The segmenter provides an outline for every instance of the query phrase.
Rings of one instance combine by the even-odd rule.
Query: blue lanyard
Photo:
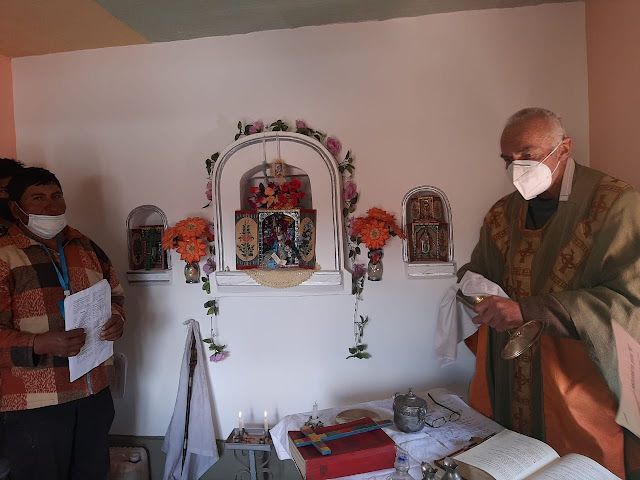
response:
[[[60,284],[64,291],[65,298],[69,296],[71,287],[66,261],[62,244],[61,236],[59,234],[57,237],[58,251],[62,270],[60,270],[51,255],[48,248],[44,244],[40,243],[40,244],[47,253],[53,265],[59,280]]]

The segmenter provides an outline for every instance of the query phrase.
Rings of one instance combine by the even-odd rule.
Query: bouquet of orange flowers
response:
[[[205,256],[208,245],[208,242],[214,241],[213,229],[213,225],[198,217],[190,217],[177,223],[165,231],[162,237],[162,245],[165,250],[174,249],[181,255],[181,259],[189,263],[200,261],[201,257]]]
[[[350,238],[355,244],[364,243],[369,250],[381,249],[385,245],[387,240],[392,236],[399,236],[401,239],[406,237],[397,225],[394,216],[379,208],[372,208],[367,211],[367,216],[356,218],[351,225]]]

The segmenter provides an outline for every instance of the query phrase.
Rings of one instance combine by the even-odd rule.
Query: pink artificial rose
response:
[[[334,155],[338,155],[341,150],[342,147],[340,142],[336,139],[330,136],[327,140],[327,149]]]
[[[354,271],[354,275],[356,279],[363,277],[366,271],[366,268],[364,264],[360,263],[354,263],[353,267]]]
[[[228,357],[228,352],[224,351],[213,354],[213,355],[210,356],[210,361],[213,362],[219,362],[223,360]]]
[[[258,133],[262,131],[264,127],[264,125],[262,121],[258,121],[251,125],[249,129],[249,133],[252,134]]]
[[[212,182],[210,179],[207,184],[206,195],[206,196],[208,200],[212,200]]]
[[[216,264],[214,259],[213,258],[209,258],[203,266],[203,271],[204,271],[206,275],[211,275],[216,269]]]
[[[351,200],[356,196],[357,192],[357,187],[355,183],[351,181],[347,181],[344,185],[344,201],[349,201]]]
[[[296,120],[296,128],[299,129],[306,129],[308,128],[305,122],[301,120]]]
[[[355,237],[354,225],[355,223],[354,221],[350,221],[349,226],[348,224],[349,236],[351,238]]]

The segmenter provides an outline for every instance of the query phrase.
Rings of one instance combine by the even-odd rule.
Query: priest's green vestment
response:
[[[483,326],[467,343],[476,355],[476,369],[470,390],[470,405],[504,426],[548,442],[561,456],[570,453],[580,453],[596,460],[621,478],[625,478],[625,435],[626,439],[627,470],[640,469],[640,441],[617,425],[615,420],[620,390],[612,322],[616,321],[640,343],[640,194],[626,183],[576,163],[571,192],[567,200],[560,202],[556,212],[540,230],[526,229],[528,203],[517,191],[498,201],[485,217],[479,241],[472,254],[471,261],[461,269],[460,276],[468,269],[480,274],[500,285],[511,298],[552,295],[566,311],[578,332],[575,338],[562,338],[544,334],[532,348],[515,360],[501,360],[500,353],[509,335]]]

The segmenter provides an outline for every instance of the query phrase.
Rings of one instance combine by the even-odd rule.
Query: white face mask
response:
[[[553,172],[544,163],[559,147],[562,143],[562,140],[542,161],[528,160],[515,160],[508,165],[507,170],[507,174],[509,178],[525,200],[529,200],[548,190],[552,182],[552,177],[559,165],[559,161]]]
[[[29,217],[28,223],[24,226],[39,238],[50,239],[55,237],[59,233],[67,226],[67,222],[65,214],[54,216],[45,215],[27,214],[18,206],[19,209]]]

